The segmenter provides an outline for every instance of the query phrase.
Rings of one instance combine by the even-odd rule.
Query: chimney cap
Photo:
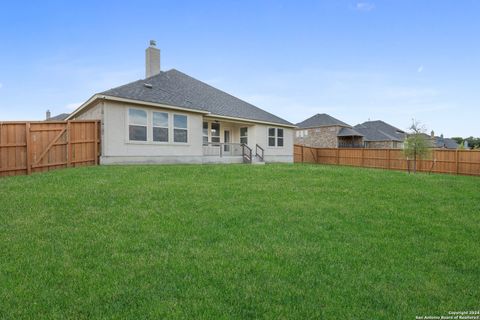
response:
[[[149,44],[150,42],[150,46],[156,47],[154,46],[156,46],[156,40],[150,40]]]

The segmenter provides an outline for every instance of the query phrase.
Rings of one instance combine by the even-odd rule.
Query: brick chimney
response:
[[[146,50],[146,63],[145,67],[146,67],[145,77],[147,78],[156,75],[160,73],[160,51],[156,46],[156,41],[154,40],[150,40],[150,44],[148,48]]]
[[[46,113],[46,120],[49,120],[51,118],[51,114],[50,110],[47,110]]]

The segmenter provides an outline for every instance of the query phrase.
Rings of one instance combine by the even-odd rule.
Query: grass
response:
[[[0,318],[101,319],[184,318],[207,319],[291,318],[360,319],[414,319],[416,315],[446,315],[449,311],[480,310],[480,178],[442,175],[410,175],[400,172],[316,165],[274,165],[258,166],[236,165],[186,166],[105,166],[54,171],[49,173],[0,179]]]

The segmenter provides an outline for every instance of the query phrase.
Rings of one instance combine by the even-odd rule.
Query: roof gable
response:
[[[291,123],[240,99],[174,69],[167,71],[163,71],[159,74],[146,79],[140,80],[105,91],[99,94],[135,100],[170,105],[190,109],[204,111],[208,112],[214,115],[246,119],[274,123],[291,126]]]
[[[325,126],[340,126],[347,127],[351,128],[351,126],[327,114],[323,113],[324,114],[317,114],[301,122],[296,124],[298,128],[313,128]]]
[[[406,135],[405,131],[397,128],[385,122],[380,120],[374,121],[369,121],[359,124],[354,127],[357,131],[363,134],[365,141],[403,141]]]

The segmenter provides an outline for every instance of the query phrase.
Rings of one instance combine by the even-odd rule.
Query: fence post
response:
[[[339,149],[337,146],[336,151],[336,160],[338,166],[339,164]]]
[[[455,155],[456,171],[456,175],[460,174],[459,173],[459,151],[457,148],[455,151]]]
[[[71,124],[69,119],[67,122],[67,133],[66,131],[67,139],[67,167],[71,167],[71,154],[72,156],[71,147]]]
[[[301,163],[304,163],[304,147],[305,146],[301,145]]]
[[[30,126],[30,122],[26,122],[26,127],[25,125],[26,131],[25,129],[26,139],[26,159],[27,175],[30,175],[31,173],[31,139]]]
[[[387,154],[387,168],[390,169],[391,167],[391,149],[388,149]]]
[[[364,164],[364,156],[365,158],[364,151],[365,153],[365,148],[362,148],[361,159],[361,167],[362,167],[366,166]]]
[[[94,126],[94,131],[95,129],[94,136],[94,155],[95,159],[94,164],[97,165],[98,165],[98,130],[98,121],[95,121]]]

